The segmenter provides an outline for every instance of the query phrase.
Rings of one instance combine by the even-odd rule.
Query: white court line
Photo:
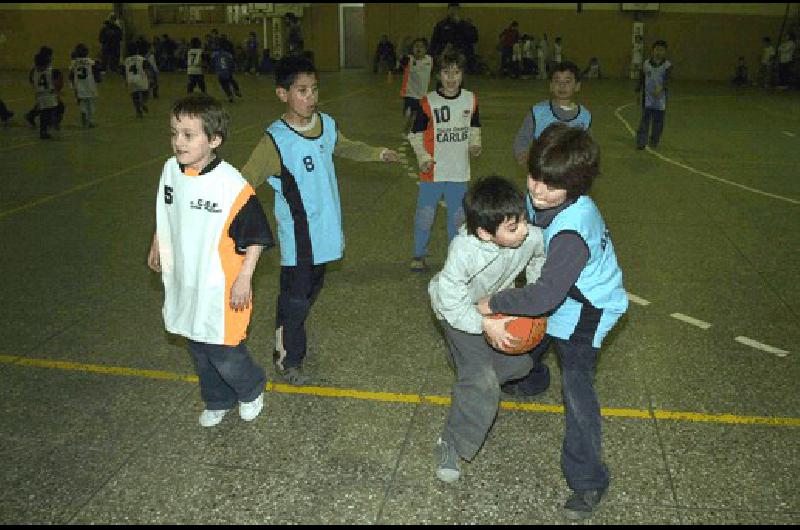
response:
[[[627,294],[629,301],[630,301],[639,305],[646,306],[650,304],[651,302],[635,295],[630,293],[627,293]]]
[[[670,315],[670,316],[679,320],[698,327],[705,330],[709,329],[711,326],[711,324],[680,313],[674,313]]]
[[[733,182],[717,176],[694,168],[665,156],[653,150],[649,146],[645,149],[650,153],[666,162],[682,168],[688,171],[722,183],[737,187],[754,193],[785,201],[793,204],[800,205],[800,200],[793,199],[753,188],[739,183]],[[634,104],[635,103],[628,103],[617,108],[614,113],[617,118],[623,123],[632,136],[635,136],[635,132],[628,122],[620,115],[621,110]]]
[[[784,350],[767,345],[754,340],[744,336],[737,336],[734,340],[742,344],[774,354],[780,357],[786,357],[789,352]]]
[[[794,137],[796,136],[795,134],[788,131],[782,131],[783,134],[790,137]]]

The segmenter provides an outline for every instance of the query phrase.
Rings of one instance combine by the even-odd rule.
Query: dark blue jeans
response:
[[[286,357],[280,361],[283,369],[301,366],[307,352],[307,337],[305,329],[305,323],[310,310],[324,283],[325,264],[314,265],[310,264],[292,266],[282,266],[280,274],[280,293],[277,300],[276,319],[276,330],[282,329],[283,343]]]
[[[602,460],[601,419],[599,402],[594,387],[595,370],[599,349],[585,343],[580,343],[554,338],[555,343],[561,359],[563,396],[566,420],[566,428],[562,451],[561,466],[569,487],[576,491],[607,488],[609,483],[609,472]]]
[[[208,410],[229,410],[238,402],[248,402],[256,399],[263,390],[266,382],[266,375],[264,369],[253,361],[243,340],[238,346],[208,344],[189,340],[188,344],[199,380],[201,397]]]
[[[643,107],[641,121],[637,133],[637,147],[643,147],[647,145],[648,133],[650,134],[650,146],[655,148],[658,144],[663,131],[665,118],[665,111]],[[650,124],[652,120],[652,131],[650,131]]]

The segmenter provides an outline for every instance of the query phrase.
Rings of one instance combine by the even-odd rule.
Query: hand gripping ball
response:
[[[513,348],[505,350],[499,350],[508,354],[517,355],[527,353],[540,343],[546,331],[546,317],[516,317],[506,323],[506,330],[514,336],[522,340]],[[496,319],[506,317],[509,315],[499,314],[495,314],[489,317]]]

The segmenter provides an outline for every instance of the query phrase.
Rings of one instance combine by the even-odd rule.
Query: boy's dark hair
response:
[[[568,126],[562,123],[555,123],[545,129],[540,136],[532,145],[529,153],[528,166],[529,176],[535,180],[543,182],[552,188],[566,190],[568,199],[574,199],[587,193],[593,181],[599,174],[599,148],[589,132],[581,128]]]
[[[193,48],[201,48],[202,46],[202,41],[197,37],[193,37],[190,41],[190,47]]]
[[[762,41],[764,42],[771,43],[771,38],[767,36],[765,37],[763,37]]]
[[[470,188],[463,200],[467,231],[472,235],[477,235],[477,229],[481,228],[494,235],[501,224],[507,220],[521,220],[525,218],[526,210],[524,194],[519,191],[510,181],[500,176],[489,176],[478,179]]]
[[[279,60],[275,66],[275,80],[276,86],[289,90],[299,74],[316,74],[316,70],[314,65],[311,60],[304,56],[288,56]]]
[[[552,80],[556,72],[566,72],[568,71],[573,73],[575,77],[576,81],[580,81],[580,71],[577,65],[570,61],[562,61],[554,66],[553,70],[550,74],[550,79]]]
[[[460,69],[464,71],[466,67],[466,58],[464,54],[457,50],[453,49],[449,49],[441,53],[437,58],[436,64],[437,64],[436,71],[440,71],[452,65],[456,65]]]
[[[76,58],[84,58],[88,57],[89,53],[88,47],[83,43],[78,43],[80,44],[77,44],[74,52]]]
[[[665,40],[658,40],[654,42],[651,49],[653,49],[656,47],[660,46],[666,49],[668,48],[667,43]]]
[[[228,113],[216,99],[210,96],[204,95],[193,95],[187,96],[176,101],[173,106],[171,113],[177,120],[183,116],[187,116],[201,119],[206,136],[211,141],[215,136],[219,136],[223,143],[227,137],[230,121],[230,117]]]

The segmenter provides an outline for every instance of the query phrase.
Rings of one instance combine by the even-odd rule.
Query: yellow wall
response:
[[[776,40],[787,4],[662,4],[660,13],[646,13],[643,18],[647,50],[656,38],[665,39],[669,44],[668,56],[674,65],[674,77],[686,79],[728,79],[732,77],[737,56],[744,55],[752,72],[757,71],[762,36],[770,36]],[[606,76],[620,77],[626,72],[630,58],[633,14],[620,11],[619,4],[584,4],[583,12],[578,14],[575,4],[469,4],[461,3],[461,16],[472,20],[479,30],[478,54],[495,70],[500,60],[497,44],[499,33],[515,19],[520,23],[520,33],[533,33],[539,38],[546,31],[552,45],[554,37],[560,35],[564,42],[565,58],[577,62],[582,69],[591,57],[598,56]],[[386,34],[398,46],[405,36],[430,38],[435,24],[446,16],[447,4],[366,4],[368,50],[373,53],[382,34]]]
[[[100,47],[98,38],[101,27],[113,8],[112,4],[1,4],[0,9],[0,33],[6,36],[5,42],[0,44],[0,68],[26,70],[31,67],[34,55],[42,45],[47,45],[54,49],[54,66],[64,68],[68,66],[70,53],[80,41],[89,47],[91,57],[100,57]],[[316,66],[321,71],[335,71],[339,69],[338,13],[336,4],[328,5],[319,4],[305,8],[301,24],[306,48],[315,52]],[[261,44],[263,37],[263,24],[167,24],[151,25],[148,13],[148,4],[124,4],[128,10],[128,20],[136,34],[142,33],[148,38],[166,33],[174,39],[197,37],[201,38],[215,28],[222,34],[226,34],[236,44],[244,43],[250,31],[255,31]],[[268,25],[268,38],[271,42],[271,30]]]
[[[752,73],[756,71],[762,36],[777,37],[787,4],[662,4],[660,13],[649,13],[644,16],[647,47],[657,38],[667,39],[676,79],[729,79],[738,55],[745,55]],[[478,52],[493,69],[499,64],[498,35],[513,20],[519,20],[521,31],[540,35],[546,31],[552,40],[558,34],[564,39],[565,57],[584,67],[592,56],[598,56],[607,76],[622,76],[629,61],[632,14],[620,12],[618,3],[584,4],[583,13],[577,14],[574,4],[462,4],[461,15],[472,19],[478,28],[480,36]],[[43,43],[55,48],[55,66],[66,67],[71,50],[79,42],[87,43],[93,56],[99,55],[98,33],[113,4],[80,4],[0,4],[0,32],[7,38],[0,46],[0,67],[22,69],[30,68],[34,54]],[[430,38],[434,25],[445,16],[447,4],[365,4],[368,64],[382,34],[386,33],[397,46],[405,36]],[[302,24],[307,49],[314,51],[318,70],[335,71],[339,69],[338,9],[336,4],[313,4],[305,8]],[[172,24],[150,25],[146,4],[124,4],[130,10],[132,26],[146,36],[167,33],[174,38],[201,36],[215,28],[226,34],[236,43],[241,43],[252,29],[262,39],[262,25],[195,24],[191,25]]]

